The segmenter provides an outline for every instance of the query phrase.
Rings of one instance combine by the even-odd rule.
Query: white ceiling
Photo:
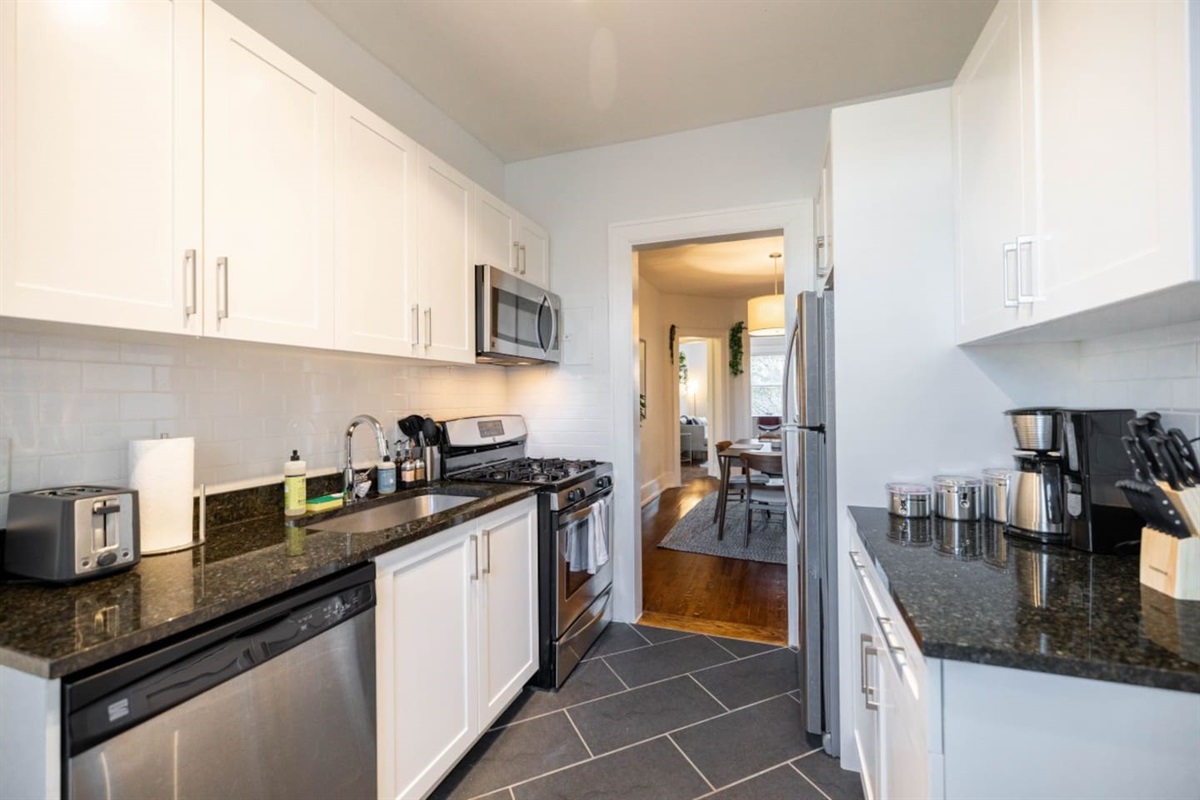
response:
[[[664,293],[692,296],[743,297],[774,293],[773,264],[768,254],[783,251],[784,241],[783,235],[771,235],[755,238],[744,238],[731,241],[711,241],[638,248],[639,275]],[[778,288],[782,291],[785,264],[782,256],[778,261],[779,274]]]
[[[952,80],[995,4],[992,0],[310,0],[324,15],[506,162],[691,129],[719,123],[873,96]]]

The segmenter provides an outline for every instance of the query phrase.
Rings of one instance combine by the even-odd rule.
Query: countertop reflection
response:
[[[997,523],[894,518],[883,508],[851,507],[850,512],[867,551],[923,653],[927,656],[1200,693],[1200,602],[1178,601],[1139,584],[1137,556],[1094,555],[1059,546],[1045,546],[1011,537]]]

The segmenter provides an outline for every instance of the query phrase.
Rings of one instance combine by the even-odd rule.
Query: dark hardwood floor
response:
[[[643,596],[644,614],[638,623],[785,645],[787,637],[787,579],[785,566],[660,549],[657,545],[673,526],[707,494],[717,490],[717,481],[703,474],[703,467],[685,468],[683,487],[668,490],[643,508]]]

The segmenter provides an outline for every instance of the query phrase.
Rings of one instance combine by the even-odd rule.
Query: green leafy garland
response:
[[[739,321],[730,328],[729,335],[729,349],[730,355],[729,366],[731,374],[735,376],[742,374],[743,370],[742,364],[743,360],[743,341],[742,337],[745,327],[745,321]]]

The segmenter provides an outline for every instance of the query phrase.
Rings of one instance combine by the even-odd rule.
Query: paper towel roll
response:
[[[141,554],[149,554],[167,552],[191,546],[193,539],[192,525],[194,461],[194,439],[189,437],[130,441],[129,450],[130,486],[138,491]]]

